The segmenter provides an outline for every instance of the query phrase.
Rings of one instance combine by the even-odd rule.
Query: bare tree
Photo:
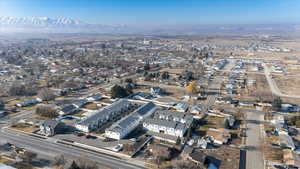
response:
[[[56,118],[58,115],[58,113],[56,109],[48,105],[41,105],[37,107],[36,110],[36,114],[37,114],[43,117],[52,118]]]
[[[80,169],[98,169],[98,167],[96,163],[89,160],[85,157],[81,157],[78,159],[78,163],[77,163]]]
[[[44,88],[42,89],[38,92],[38,96],[44,101],[50,101],[55,99],[55,95],[54,95],[53,91],[48,88]]]
[[[64,166],[66,163],[65,157],[62,155],[58,155],[60,156],[56,156],[54,159],[53,164],[56,166]]]
[[[202,164],[196,164],[190,161],[176,160],[178,161],[174,161],[172,164],[172,168],[175,169],[205,169],[206,167]]]
[[[30,164],[37,156],[37,154],[33,152],[25,152],[23,156],[23,161],[29,163]]]

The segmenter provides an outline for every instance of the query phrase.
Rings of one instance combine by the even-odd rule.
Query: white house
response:
[[[90,132],[90,131],[98,128],[105,124],[107,122],[113,120],[118,116],[127,112],[131,111],[136,107],[132,103],[125,99],[121,99],[116,102],[115,102],[111,105],[104,108],[100,110],[96,113],[89,117],[79,122],[75,127],[79,130],[86,132]]]
[[[144,120],[143,125],[144,129],[154,132],[159,133],[161,133],[178,137],[182,137],[193,122],[193,118],[191,115],[180,113],[168,111],[156,111],[153,115],[153,116]]]
[[[106,129],[105,133],[106,137],[107,137],[119,140],[125,137],[137,127],[139,127],[138,126],[144,118],[148,117],[155,111],[156,107],[156,105],[150,102],[141,106],[141,107],[137,109],[131,114],[123,118],[111,126],[110,128]]]
[[[190,109],[190,112],[194,114],[199,114],[206,109],[204,107],[202,104],[198,104],[196,105]]]
[[[151,131],[159,133],[161,133],[165,134],[179,137],[183,137],[187,129],[187,127],[183,124],[178,122],[162,120],[158,119],[146,119],[143,124],[143,127],[148,130]]]
[[[130,115],[122,119],[115,124],[110,127],[109,129],[105,130],[105,136],[111,138],[119,140],[125,137],[126,136],[137,127],[140,123],[140,118],[136,116],[134,116]]]
[[[175,108],[178,112],[186,112],[188,108],[188,104],[184,103],[180,103],[176,105]]]
[[[226,129],[222,128],[219,129],[209,128],[206,133],[208,137],[209,136],[212,139],[213,143],[218,144],[220,145],[225,144],[230,140],[231,136],[230,132]]]

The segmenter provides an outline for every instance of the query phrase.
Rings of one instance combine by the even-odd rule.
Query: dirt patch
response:
[[[300,95],[300,76],[295,76],[291,77],[287,76],[274,76],[274,79],[278,87],[282,93],[290,95]]]
[[[233,148],[225,146],[221,146],[217,151],[205,150],[204,151],[206,154],[216,158],[216,159],[221,160],[221,162],[220,169],[238,168],[239,168],[240,152],[240,150],[238,149]]]
[[[17,124],[13,124],[11,127],[12,129],[17,130],[24,132],[31,133],[37,130],[38,128],[38,127],[23,123],[19,123]]]

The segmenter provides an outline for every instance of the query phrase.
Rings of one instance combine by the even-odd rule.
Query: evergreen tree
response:
[[[145,63],[144,70],[146,71],[150,70],[150,66],[148,62],[146,65]]]
[[[70,169],[81,169],[76,163],[74,160],[69,168]]]
[[[276,97],[273,102],[272,106],[274,110],[280,110],[281,108],[282,101],[280,97]]]
[[[178,138],[177,136],[176,145],[180,145],[181,144],[181,140],[179,136]]]
[[[115,85],[111,90],[112,99],[113,98],[123,98],[127,96],[128,96],[128,91],[122,87],[118,85]]]

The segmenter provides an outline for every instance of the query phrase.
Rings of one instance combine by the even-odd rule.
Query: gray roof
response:
[[[191,108],[191,111],[195,111],[193,110],[199,111],[203,111],[204,110],[204,106],[202,104],[198,104]]]
[[[149,118],[145,120],[144,123],[148,124],[152,124],[160,126],[164,126],[169,128],[173,128],[177,130],[182,130],[187,127],[186,126],[186,125],[182,123],[174,121],[170,121],[166,120],[156,119]]]
[[[151,111],[154,110],[154,109],[156,106],[154,103],[150,102],[148,103],[147,103],[143,105],[134,111],[134,113],[139,115],[140,116],[144,116]]]
[[[160,110],[161,111],[156,111],[154,114],[153,118],[157,119],[161,119],[166,120],[182,122],[185,121],[184,123],[191,124],[193,120],[193,116],[188,114],[176,112],[174,112],[167,110],[162,111]]]
[[[151,102],[143,105],[134,111],[135,112],[123,118],[117,122],[108,129],[109,131],[120,132],[133,122],[137,122],[136,121],[140,122],[142,117],[147,114],[151,111],[155,110],[156,105]]]
[[[102,95],[101,94],[97,94],[90,97],[96,100],[98,100],[102,98]]]
[[[69,113],[77,109],[74,105],[68,105],[64,107],[60,110],[65,113]]]
[[[126,129],[128,125],[129,125],[133,122],[136,121],[140,121],[140,118],[136,116],[131,115],[127,116],[119,121],[113,125],[107,130],[117,132],[122,132],[122,130]]]
[[[81,107],[88,103],[89,101],[85,99],[81,100],[79,100],[74,103],[74,105],[79,106],[77,107]]]
[[[180,113],[176,112],[172,112],[168,110],[157,110],[153,115],[153,116],[146,119],[145,119],[144,123],[149,124],[154,124],[171,128],[182,130],[186,128],[189,128],[193,121],[193,116],[188,114]]]
[[[79,123],[79,124],[84,125],[88,125],[90,124],[106,118],[106,117],[111,115],[114,112],[119,111],[124,108],[127,107],[129,107],[131,104],[132,103],[125,99],[121,99],[112,104],[100,110],[91,116],[85,119],[80,122]]]
[[[45,120],[43,124],[43,126],[47,126],[54,129],[55,127],[56,129],[56,126],[61,122],[54,120]]]

